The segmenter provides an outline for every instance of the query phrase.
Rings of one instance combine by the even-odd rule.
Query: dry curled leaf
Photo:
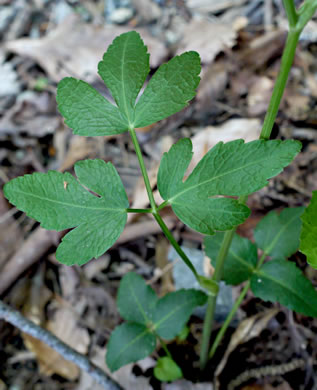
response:
[[[215,375],[218,378],[222,371],[225,366],[229,356],[237,347],[238,345],[246,342],[253,338],[258,336],[267,325],[270,320],[278,313],[278,309],[273,308],[257,314],[243,320],[235,331],[232,336],[228,347],[223,357],[216,370]]]
[[[193,19],[186,27],[183,34],[183,38],[178,47],[176,54],[180,54],[186,51],[194,50],[200,53],[202,63],[211,63],[218,54],[226,49],[232,48],[236,41],[237,33],[231,24],[216,23],[203,19]]]
[[[53,80],[59,82],[63,77],[72,76],[84,79],[89,82],[94,81],[97,76],[96,71],[98,63],[101,59],[105,50],[115,37],[132,29],[127,26],[122,26],[106,25],[102,27],[91,24],[81,22],[79,18],[72,14],[67,20],[49,33],[44,38],[36,39],[25,38],[12,41],[5,44],[6,49],[22,56],[30,57],[42,66]],[[151,54],[150,62],[152,67],[158,67],[168,55],[168,51],[162,42],[149,34],[147,29],[135,28],[141,35]]]

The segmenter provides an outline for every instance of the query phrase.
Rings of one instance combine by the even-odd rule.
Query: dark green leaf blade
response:
[[[159,300],[155,308],[154,319],[154,327],[159,336],[167,340],[175,338],[181,331],[188,320],[194,308],[205,304],[207,300],[207,296],[201,291],[190,289],[186,290],[182,289],[168,294]]]
[[[112,372],[129,363],[138,361],[149,355],[154,351],[156,344],[156,338],[144,325],[132,323],[124,323],[116,328],[112,333],[109,341],[107,345],[106,363]]]
[[[124,276],[120,283],[117,300],[117,305],[121,316],[126,320],[147,325],[152,319],[154,306],[156,305],[158,299],[153,289],[147,285],[142,277],[133,272],[130,272]]]
[[[116,169],[112,163],[106,163],[100,159],[95,159],[93,160],[86,160],[80,161],[75,164],[75,172],[79,182],[102,197],[104,201],[114,206],[115,205],[120,209],[129,207],[129,203],[128,198],[120,177]]]
[[[300,251],[306,255],[307,261],[313,268],[317,268],[317,191],[314,191],[312,197],[311,201],[309,205],[305,210],[301,218],[302,222],[302,228],[300,236]]]
[[[102,160],[86,160],[75,165],[75,171],[78,171],[81,184],[71,174],[50,171],[46,174],[42,173],[36,173],[11,180],[4,188],[4,193],[8,200],[30,217],[40,222],[42,227],[51,230],[61,230],[78,227],[65,236],[57,252],[57,257],[59,261],[67,265],[82,264],[94,257],[98,257],[108,249],[120,235],[126,223],[128,202],[120,178],[111,163],[106,163]],[[93,181],[94,176],[107,183],[112,182],[120,196],[110,190],[95,187]],[[88,188],[91,183],[100,194],[100,198],[90,193],[82,185]]]
[[[117,104],[122,114],[126,119],[128,123],[132,125],[134,120],[134,111],[135,101],[141,89],[150,70],[149,63],[149,55],[143,41],[138,33],[134,31],[130,31],[117,37],[108,48],[101,61],[98,66],[98,72],[109,89]]]
[[[251,278],[251,289],[256,296],[266,301],[279,302],[290,309],[308,316],[317,317],[317,292],[311,283],[303,274],[299,268],[297,268],[295,264],[286,260],[273,260],[264,264]]]
[[[56,259],[60,262],[67,265],[83,265],[93,258],[98,258],[104,253],[117,241],[123,230],[127,220],[126,212],[122,211],[107,211],[101,213],[93,218],[91,217],[86,221],[68,233],[64,236],[61,243],[58,247],[56,253]]]
[[[267,180],[282,171],[285,166],[289,164],[300,150],[300,143],[292,140],[283,141],[275,140],[268,141],[260,140],[245,143],[241,139],[224,144],[220,142],[205,155],[184,183],[181,178],[190,162],[192,147],[190,142],[181,140],[172,147],[168,153],[164,154],[159,170],[158,179],[158,188],[164,200],[170,203],[176,215],[187,225],[204,234],[213,234],[215,230],[229,230],[243,222],[250,215],[247,207],[241,204],[235,199],[218,198],[219,195],[230,196],[238,196],[247,195],[261,188],[267,184]]]
[[[154,376],[159,380],[164,382],[165,381],[174,381],[183,377],[183,375],[182,371],[179,366],[178,366],[174,360],[167,356],[161,358],[159,358],[156,365],[154,369]]]
[[[258,247],[264,251],[268,255],[278,259],[287,258],[297,251],[299,247],[299,241],[301,225],[300,217],[303,213],[304,209],[302,206],[297,208],[285,208],[279,215],[276,211],[272,211],[265,216],[257,225],[254,232],[254,237]]]
[[[251,241],[236,234],[235,234],[224,264],[224,268],[222,278],[227,284],[233,285],[237,285],[249,279],[255,269],[257,261],[257,248]],[[205,237],[204,242],[206,255],[210,258],[213,266],[215,266],[217,256],[224,238],[224,233],[218,232],[213,236],[209,237]]]
[[[193,155],[192,147],[193,148],[191,140],[188,138],[181,139],[171,147],[169,151],[164,153],[162,158],[160,164],[157,181],[160,194],[161,194],[162,198],[166,200],[173,197],[176,194],[181,191],[183,184],[182,180],[189,165]]]
[[[58,104],[58,108],[60,112],[65,119],[66,124],[73,129],[74,134],[85,136],[97,136],[110,135],[122,133],[128,130],[128,121],[123,117],[118,108],[113,105],[91,86],[85,82],[71,77],[67,77],[60,81],[58,85],[56,99]]]
[[[201,70],[200,59],[198,53],[191,51],[175,57],[165,64],[161,65],[150,81],[144,92],[137,103],[135,110],[135,127],[143,127],[154,123],[182,110],[195,95],[200,79],[199,74]]]
[[[250,214],[249,208],[243,204],[239,203],[238,200],[229,198],[211,198],[201,199],[189,196],[187,193],[184,197],[176,199],[172,204],[172,208],[175,213],[182,222],[198,232],[209,235],[213,235],[215,230],[225,231],[233,228],[244,222]]]
[[[298,141],[290,140],[283,141],[279,140],[257,140],[246,143],[242,140],[237,140],[226,143],[220,142],[216,145],[202,158],[184,184],[183,190],[169,200],[173,203],[178,197],[182,198],[186,192],[198,197],[219,195],[234,196],[238,196],[247,195],[260,189],[266,185],[268,180],[281,172],[285,166],[289,164],[300,151],[301,145]]]

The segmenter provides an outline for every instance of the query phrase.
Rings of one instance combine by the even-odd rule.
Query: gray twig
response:
[[[95,365],[85,356],[79,353],[60,340],[50,332],[42,328],[29,320],[12,308],[1,301],[0,302],[0,318],[8,322],[16,327],[20,330],[43,342],[56,351],[67,360],[72,362],[78,366],[82,370],[86,372],[94,378],[97,383],[101,385],[107,390],[122,390],[122,388],[109,377],[100,368]]]

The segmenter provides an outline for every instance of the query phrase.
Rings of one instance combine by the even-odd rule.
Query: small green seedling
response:
[[[53,171],[46,173],[35,173],[14,179],[5,185],[4,194],[10,202],[36,220],[46,229],[59,230],[72,229],[63,239],[56,252],[57,260],[66,265],[81,265],[101,255],[113,245],[124,229],[128,212],[151,213],[172,245],[208,294],[208,304],[204,327],[201,352],[201,369],[205,367],[208,356],[212,357],[225,331],[249,288],[262,299],[281,303],[291,309],[310,316],[317,316],[317,294],[312,285],[288,257],[298,249],[302,214],[301,251],[307,255],[309,263],[316,267],[317,263],[316,241],[317,235],[317,199],[315,191],[311,204],[305,211],[301,208],[287,209],[278,214],[274,212],[267,215],[255,228],[255,244],[235,234],[235,228],[246,220],[250,213],[245,201],[248,195],[266,186],[269,179],[277,175],[292,162],[301,149],[301,144],[294,140],[269,140],[275,118],[292,63],[300,33],[317,8],[317,2],[307,0],[297,11],[292,0],[284,2],[290,26],[290,31],[283,55],[281,70],[275,86],[269,108],[259,140],[246,143],[241,139],[226,143],[221,142],[207,152],[186,180],[184,177],[193,155],[191,139],[181,139],[162,157],[157,178],[157,187],[164,202],[158,206],[155,201],[136,134],[135,128],[146,126],[168,117],[184,108],[195,95],[201,67],[199,55],[192,51],[176,57],[161,66],[150,80],[140,97],[140,92],[149,72],[149,54],[139,34],[133,31],[121,35],[113,41],[98,66],[98,71],[113,97],[114,102],[108,100],[86,82],[69,77],[59,82],[57,94],[58,109],[75,134],[86,136],[102,136],[130,132],[149,197],[150,209],[131,209],[121,180],[114,166],[99,159],[79,161],[75,165],[75,175]],[[129,273],[121,281],[118,296],[118,308],[122,317],[127,321],[115,329],[108,344],[106,361],[112,371],[143,358],[154,351],[158,338],[167,355],[158,360],[154,373],[158,379],[166,381],[181,378],[182,371],[173,360],[164,341],[182,336],[183,330],[194,308],[205,303],[207,296],[202,291],[180,290],[158,299],[152,288],[146,285],[142,278],[134,273]],[[205,240],[206,252],[216,268],[212,279],[198,274],[193,264],[183,251],[160,216],[160,210],[169,205],[178,218],[189,227],[208,236]],[[235,285],[245,282],[243,290],[209,351],[210,335],[220,278],[229,284]],[[258,260],[257,251],[263,252]]]
[[[203,292],[192,289],[178,291],[170,293],[159,299],[152,288],[146,284],[140,276],[132,272],[126,275],[121,281],[117,299],[117,303],[118,309],[122,317],[127,321],[115,329],[111,336],[107,349],[107,356],[106,360],[109,368],[113,371],[128,363],[142,359],[152,353],[156,346],[156,339],[160,340],[164,348],[166,348],[165,344],[162,339],[167,340],[171,340],[181,333],[192,312],[196,306],[204,305],[207,300],[207,296]],[[177,376],[181,376],[181,371],[174,362],[172,373],[166,370],[166,359],[160,362],[157,371],[161,379],[165,375],[165,380],[171,380],[177,378],[170,378],[166,379],[167,375],[171,375],[176,370]],[[170,362],[171,358],[168,352],[168,357]]]

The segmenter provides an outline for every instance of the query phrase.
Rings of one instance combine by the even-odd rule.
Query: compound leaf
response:
[[[194,52],[188,52],[174,58],[167,63],[162,65],[151,79],[147,87],[136,105],[136,100],[149,72],[149,55],[143,41],[138,33],[133,30],[117,37],[108,48],[98,66],[98,72],[113,96],[117,106],[111,103],[86,82],[69,77],[64,79],[58,84],[57,95],[58,109],[64,117],[67,125],[73,129],[75,134],[86,136],[97,136],[119,134],[132,128],[145,126],[167,117],[183,109],[194,96],[200,80],[199,75],[201,67],[199,55]]]
[[[58,105],[58,109],[65,119],[65,123],[73,130],[74,134],[85,136],[95,136],[119,134],[128,130],[128,122],[122,116],[119,110],[90,85],[83,81],[70,77],[62,79],[58,85],[56,98]]]
[[[174,360],[167,356],[158,359],[156,365],[154,369],[154,375],[158,380],[163,381],[174,381],[183,377],[183,374],[181,369],[176,363]]]
[[[257,261],[257,248],[251,241],[236,234],[235,234],[224,264],[222,279],[228,284],[233,285],[237,285],[249,279],[255,269]],[[204,242],[206,255],[210,258],[213,266],[215,266],[217,256],[224,238],[224,233],[218,232],[213,236],[205,237]]]
[[[307,261],[313,268],[317,268],[317,191],[314,191],[312,197],[311,201],[309,205],[305,210],[301,218],[302,222],[302,228],[300,236],[300,251],[306,255]]]
[[[285,208],[279,215],[276,211],[272,211],[265,216],[257,225],[254,232],[254,237],[257,244],[267,255],[280,259],[287,258],[299,249],[299,241],[301,226],[301,222],[300,217],[303,213],[304,209],[302,206],[297,208]]]
[[[156,304],[158,299],[153,289],[147,285],[142,277],[133,272],[130,272],[124,276],[120,283],[117,300],[117,303],[120,314],[125,320],[131,321],[146,325],[152,320],[154,307]]]
[[[161,65],[150,81],[135,107],[135,127],[143,127],[149,125],[165,118],[183,109],[195,95],[200,79],[199,74],[201,70],[200,59],[199,54],[193,51],[182,54],[171,59],[168,63]]]
[[[192,145],[190,140],[181,140],[171,147],[170,152],[164,154],[160,166],[158,176],[158,188],[164,200],[170,203],[175,213],[185,224],[202,233],[213,234],[214,230],[228,230],[241,223],[249,216],[249,210],[246,206],[239,203],[237,199],[222,198],[216,197],[220,195],[233,196],[247,195],[265,186],[268,179],[278,174],[290,163],[300,150],[301,146],[298,141],[290,140],[283,141],[277,140],[264,141],[259,140],[246,143],[242,140],[236,140],[225,144],[220,142],[207,153],[197,165],[185,182],[180,179],[190,163],[192,154]]]
[[[297,268],[295,264],[286,260],[273,260],[264,264],[251,278],[251,289],[255,295],[265,301],[278,302],[284,305],[290,309],[308,316],[317,317],[317,292],[311,283],[303,274],[299,268]]]
[[[35,173],[14,179],[5,185],[4,193],[8,200],[18,208],[23,211],[30,217],[40,222],[42,227],[51,230],[61,230],[76,227],[64,237],[57,251],[57,259],[61,262],[68,265],[77,264],[81,265],[93,258],[101,255],[115,242],[120,235],[126,223],[128,202],[122,183],[117,172],[111,163],[106,163],[102,160],[96,160],[86,160],[75,164],[75,169],[78,179],[77,181],[71,174],[52,171],[45,173]],[[82,186],[87,187],[97,193],[100,197],[94,195]],[[105,183],[104,189],[100,183]]]
[[[98,72],[109,89],[118,106],[120,111],[128,123],[132,124],[134,120],[134,111],[135,101],[141,88],[145,81],[150,69],[149,64],[149,55],[143,41],[137,32],[133,31],[119,35],[108,48],[107,52],[104,54],[103,59],[98,66]]]
[[[151,354],[154,350],[156,345],[156,338],[144,325],[128,322],[129,323],[124,323],[117,327],[112,333],[109,341],[107,345],[106,363],[112,372],[126,364],[140,360]]]
[[[153,315],[154,321],[154,327],[159,336],[167,340],[175,338],[181,331],[185,325],[195,307],[205,304],[207,300],[206,294],[201,291],[192,289],[185,290],[184,288],[175,292],[170,293],[166,295],[158,301]]]

